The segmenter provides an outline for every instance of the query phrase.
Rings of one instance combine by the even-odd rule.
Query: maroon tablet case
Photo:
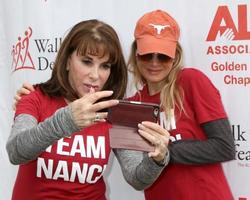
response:
[[[119,148],[136,150],[143,151],[154,151],[154,146],[151,144],[138,133],[138,123],[141,123],[143,121],[148,121],[157,122],[159,118],[159,106],[158,104],[130,101],[120,100],[118,105],[113,107],[109,108],[108,113],[108,122],[112,123],[112,127],[109,132],[110,140],[110,144],[112,148]]]

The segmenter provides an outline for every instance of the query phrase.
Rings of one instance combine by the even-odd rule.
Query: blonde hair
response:
[[[173,65],[168,75],[165,79],[165,83],[162,89],[161,88],[160,99],[161,103],[160,104],[162,108],[163,108],[166,115],[167,119],[170,119],[172,114],[173,114],[172,110],[177,106],[181,113],[183,111],[185,112],[183,105],[183,101],[184,95],[182,88],[177,84],[177,78],[179,73],[182,69],[183,68],[182,63],[182,49],[179,43],[177,43],[177,46],[174,60]],[[136,53],[137,47],[136,42],[135,40],[132,44],[131,51],[128,63],[128,69],[134,76],[134,80],[137,90],[139,90],[139,86],[146,83],[146,80],[142,76],[138,68],[136,58]]]

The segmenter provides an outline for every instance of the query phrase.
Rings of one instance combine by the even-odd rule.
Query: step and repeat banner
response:
[[[102,1],[92,0],[0,0],[0,90],[0,119],[1,123],[0,130],[0,193],[1,199],[7,200],[11,198],[11,194],[18,166],[14,166],[9,163],[5,147],[13,119],[14,112],[12,108],[13,98],[16,91],[24,82],[37,83],[47,80],[50,76],[56,54],[65,35],[72,26],[80,21],[94,18],[102,20],[113,26],[117,31],[121,41],[125,57],[128,58],[131,44],[133,40],[133,31],[137,19],[146,12],[157,9],[166,10],[177,20],[181,28],[181,44],[184,50],[184,60],[185,66],[197,68],[203,71],[213,82],[220,91],[227,112],[231,123],[237,152],[235,160],[222,164],[234,195],[235,200],[250,200],[250,115],[250,50],[250,1],[218,0],[203,1],[197,0],[177,0],[173,1],[167,0],[150,1],[144,0],[129,0],[125,1],[109,0]],[[112,155],[109,167],[105,175],[107,186],[107,199],[122,199],[138,200],[143,199],[143,193],[134,190],[123,179],[120,168],[116,160]],[[130,78],[127,93],[129,97],[134,91]]]

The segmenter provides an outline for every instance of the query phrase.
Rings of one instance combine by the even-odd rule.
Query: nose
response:
[[[99,67],[97,66],[93,66],[90,71],[89,73],[89,77],[93,80],[97,80],[99,77]]]
[[[159,62],[158,55],[154,53],[152,56],[152,60],[151,61],[153,65],[155,65],[159,64]]]

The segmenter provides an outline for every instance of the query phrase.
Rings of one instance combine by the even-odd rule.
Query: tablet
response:
[[[149,121],[157,123],[159,119],[159,111],[160,109],[158,104],[148,103],[143,102],[133,101],[120,100],[118,105],[112,107],[108,109],[108,115],[107,120],[112,124],[112,128],[109,130],[110,142],[110,146],[113,148],[119,148],[136,150],[143,151],[154,151],[154,146],[151,144],[138,133],[138,123],[141,123],[143,121]]]

